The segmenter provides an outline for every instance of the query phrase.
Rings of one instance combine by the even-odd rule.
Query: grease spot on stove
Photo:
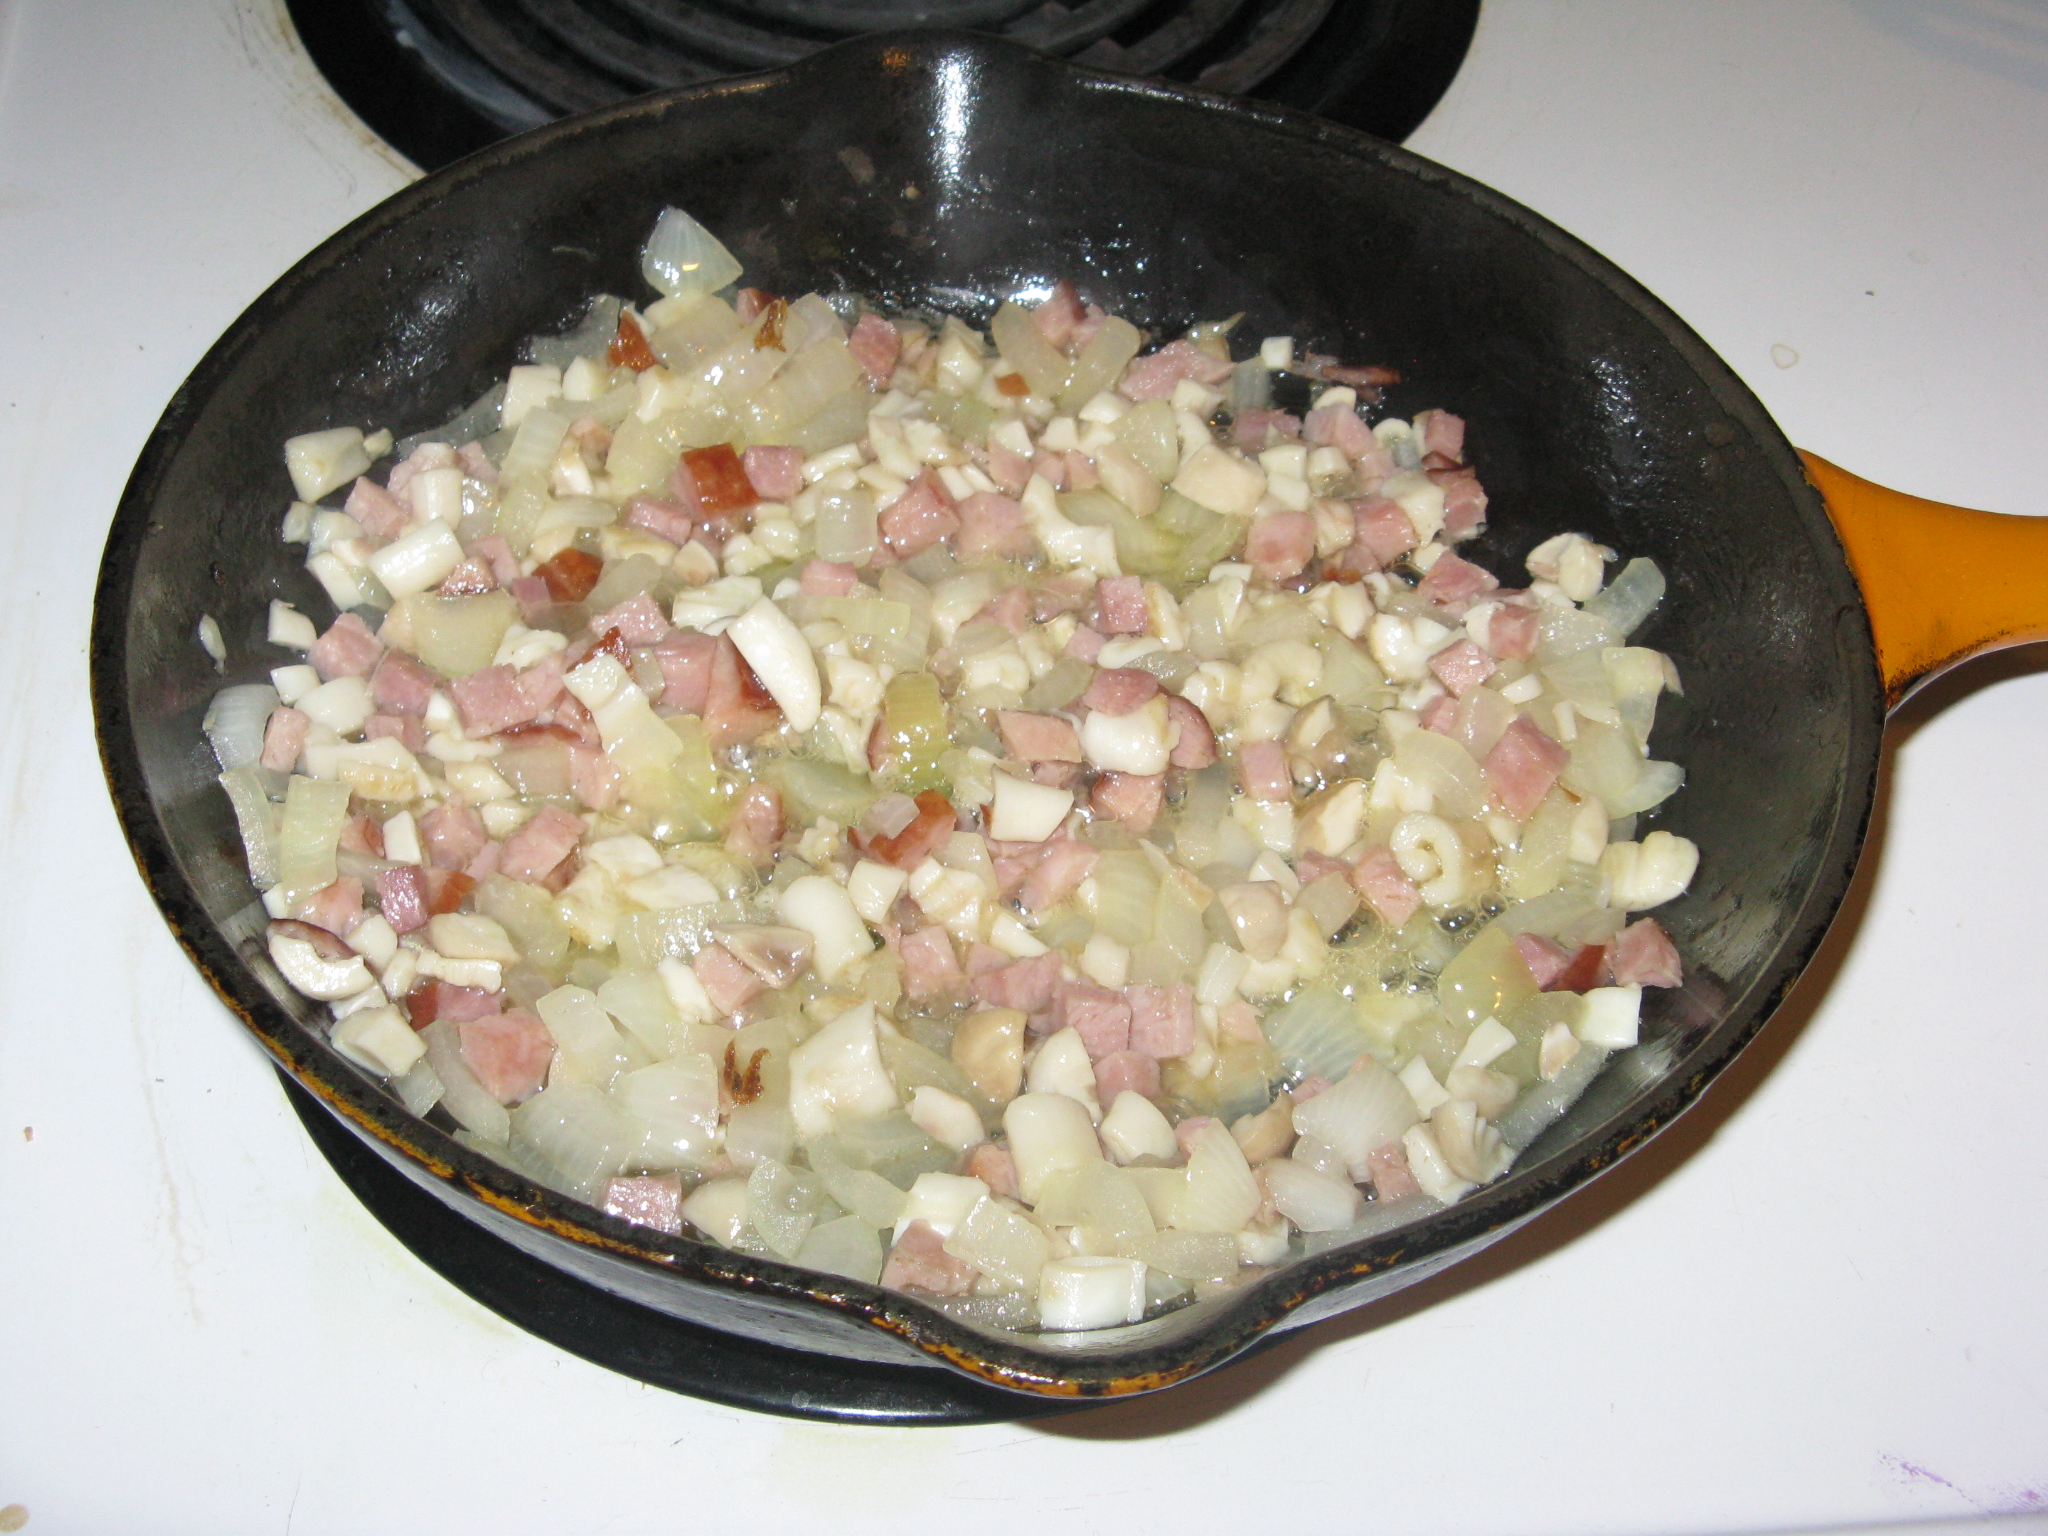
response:
[[[0,1508],[0,1533],[9,1533],[21,1531],[27,1524],[29,1519],[29,1512],[26,1506],[19,1503],[13,1503]]]
[[[1771,345],[1770,354],[1775,365],[1781,369],[1790,369],[1800,361],[1800,353],[1794,348],[1782,342]]]

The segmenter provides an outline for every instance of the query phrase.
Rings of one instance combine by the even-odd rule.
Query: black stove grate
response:
[[[511,133],[641,94],[786,64],[849,36],[924,24],[965,27],[1002,35],[1077,61],[1277,101],[1398,141],[1412,132],[1447,89],[1469,46],[1480,0],[1019,0],[476,0],[287,0],[294,21],[314,61],[359,116],[418,165],[433,169]]]

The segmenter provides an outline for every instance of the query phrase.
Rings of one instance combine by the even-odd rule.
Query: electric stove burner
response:
[[[648,92],[783,65],[847,37],[914,26],[950,26],[994,33],[1079,62],[1274,101],[1397,141],[1417,127],[1456,76],[1476,23],[1480,0],[1037,0],[484,0],[287,0],[294,21],[314,61],[358,115],[417,164],[431,170],[511,133]]]

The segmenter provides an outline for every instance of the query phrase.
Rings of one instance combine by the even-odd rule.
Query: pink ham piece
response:
[[[690,966],[714,1008],[721,1016],[730,1016],[761,993],[764,985],[758,975],[721,945],[712,944],[697,953]]]
[[[1526,820],[1556,782],[1570,755],[1567,749],[1546,734],[1524,714],[1513,721],[1480,764],[1494,802],[1514,820]]]
[[[954,511],[959,524],[955,545],[958,558],[965,562],[981,562],[1019,557],[1030,552],[1035,542],[1021,504],[1010,496],[992,492],[980,492],[962,501]]]
[[[495,590],[499,583],[487,562],[475,556],[467,556],[443,580],[437,590],[439,596],[467,596],[483,594]]]
[[[649,594],[642,592],[589,619],[589,632],[601,636],[615,628],[628,646],[654,645],[670,633],[672,627],[665,612]]]
[[[1136,1050],[1124,1050],[1110,1053],[1094,1063],[1098,1102],[1106,1109],[1113,1105],[1118,1095],[1127,1091],[1136,1092],[1147,1098],[1155,1098],[1160,1094],[1162,1084],[1159,1060]]]
[[[406,530],[411,516],[409,509],[386,490],[364,476],[357,479],[343,505],[343,511],[380,542],[387,542],[396,538]]]
[[[1366,1159],[1371,1182],[1379,1201],[1395,1200],[1422,1193],[1407,1161],[1405,1149],[1400,1142],[1392,1142],[1369,1153]]]
[[[971,1149],[963,1160],[962,1171],[966,1176],[978,1178],[996,1195],[1011,1199],[1021,1199],[1021,1190],[1013,1157],[1006,1149],[984,1141]]]
[[[1148,619],[1142,579],[1135,576],[1101,578],[1097,583],[1094,628],[1104,635],[1135,635],[1144,632]]]
[[[394,931],[401,935],[423,929],[430,915],[425,873],[418,865],[392,865],[376,873],[375,884],[379,910]]]
[[[784,815],[781,794],[771,785],[755,782],[742,794],[724,840],[725,851],[747,862],[762,864],[771,860],[784,832]]]
[[[1097,779],[1090,792],[1090,807],[1094,814],[1121,822],[1133,832],[1142,836],[1154,824],[1163,806],[1164,776],[1131,774],[1106,770]]]
[[[621,513],[621,521],[625,526],[638,529],[679,546],[689,542],[694,530],[694,523],[687,509],[679,503],[643,495],[630,497]]]
[[[1484,682],[1498,670],[1498,663],[1470,639],[1462,639],[1431,656],[1428,664],[1431,670],[1453,695],[1461,697],[1472,688]]]
[[[500,1104],[516,1104],[537,1092],[544,1082],[555,1051],[555,1042],[540,1019],[522,1009],[514,1009],[500,1015],[458,1022],[457,1029],[460,1055],[481,1084]]]
[[[1454,538],[1463,538],[1477,531],[1484,522],[1488,499],[1474,472],[1468,468],[1449,471],[1431,471],[1428,476],[1445,491],[1444,531]]]
[[[1621,986],[1634,985],[1676,988],[1682,982],[1682,965],[1676,948],[1655,920],[1646,916],[1623,929],[1610,947],[1608,959],[1614,983]]]
[[[439,682],[437,675],[415,658],[398,651],[387,651],[370,676],[371,700],[380,712],[417,715],[424,713]]]
[[[1525,933],[1514,938],[1515,946],[1529,968],[1539,990],[1549,991],[1566,970],[1571,958],[1563,948],[1553,941],[1538,935]]]
[[[1301,441],[1304,424],[1302,419],[1284,411],[1259,408],[1252,408],[1238,412],[1231,422],[1231,441],[1241,452],[1254,455],[1277,443]]]
[[[1416,594],[1453,617],[1462,617],[1479,597],[1498,588],[1498,582],[1488,571],[1447,551],[1436,560],[1415,589]]]
[[[542,710],[521,685],[519,676],[509,664],[484,668],[451,682],[448,689],[468,734],[474,737],[493,735],[536,719]]]
[[[1169,722],[1179,730],[1169,757],[1170,766],[1191,770],[1207,767],[1217,759],[1215,734],[1206,717],[1197,706],[1181,697],[1168,696]]]
[[[1432,699],[1420,709],[1418,720],[1423,729],[1450,736],[1455,732],[1458,716],[1456,700],[1450,695],[1444,693]]]
[[[554,599],[547,587],[545,579],[537,575],[519,577],[503,584],[503,588],[519,605],[522,621],[531,624],[549,612],[554,607]]]
[[[1008,757],[1024,763],[1053,762],[1081,763],[1085,760],[1078,733],[1072,723],[1058,716],[1019,710],[998,710],[997,725]]]
[[[442,1019],[457,1023],[489,1017],[501,1012],[505,1001],[503,993],[479,988],[456,986],[441,980],[434,979],[416,982],[405,996],[406,1012],[415,1030]]]
[[[718,648],[718,638],[694,631],[680,630],[672,632],[653,645],[653,652],[662,674],[665,688],[659,701],[662,710],[700,715],[704,710],[709,689],[714,654]]]
[[[292,908],[290,916],[337,935],[347,934],[363,917],[363,885],[356,877],[344,876],[317,891]]]
[[[1240,749],[1239,776],[1243,789],[1253,799],[1269,803],[1285,802],[1292,799],[1293,785],[1284,750],[1278,742],[1249,742]]]
[[[1352,505],[1357,544],[1370,552],[1384,568],[1418,546],[1419,541],[1413,524],[1404,509],[1397,503],[1385,498],[1374,497]]]
[[[1421,439],[1420,448],[1423,455],[1438,454],[1453,462],[1462,462],[1466,427],[1464,419],[1440,408],[1417,412],[1412,424]]]
[[[1098,671],[1082,696],[1081,703],[1089,710],[1119,717],[1130,715],[1146,705],[1162,691],[1158,681],[1151,673],[1136,668],[1111,668]]]
[[[1177,1122],[1174,1127],[1175,1135],[1183,1158],[1190,1155],[1200,1132],[1216,1122],[1214,1117],[1203,1115],[1191,1115]]]
[[[1486,625],[1487,649],[1495,656],[1504,659],[1526,660],[1532,658],[1539,635],[1540,612],[1533,604],[1519,601],[1503,601],[1491,612]]]
[[[1308,445],[1336,447],[1349,459],[1355,460],[1375,449],[1379,445],[1372,431],[1350,406],[1337,404],[1313,409],[1302,422],[1302,438]]]
[[[702,718],[715,746],[751,741],[776,726],[782,719],[781,709],[739,652],[729,635],[716,637]]]
[[[495,579],[501,586],[519,578],[522,573],[520,563],[504,537],[491,533],[472,540],[467,546],[468,556],[487,561]]]
[[[393,738],[399,741],[407,750],[416,754],[424,752],[427,740],[424,722],[419,716],[373,713],[365,720],[364,731],[365,739]]]
[[[998,624],[1013,634],[1021,635],[1031,627],[1031,607],[1029,591],[1025,586],[1016,586],[1007,589],[989,602],[981,611],[978,617]]]
[[[942,1237],[927,1221],[913,1220],[892,1248],[884,1264],[878,1283],[884,1288],[899,1291],[913,1290],[941,1296],[964,1296],[973,1290],[979,1271],[945,1251]]]
[[[927,549],[959,531],[961,525],[936,477],[927,471],[880,514],[879,526],[882,536],[896,557],[906,559]]]
[[[1184,338],[1170,343],[1151,354],[1135,358],[1127,367],[1117,389],[1134,403],[1169,397],[1180,380],[1191,379],[1203,384],[1216,385],[1229,378],[1234,365],[1205,353],[1194,343]]]
[[[498,871],[507,878],[528,883],[538,883],[557,868],[576,847],[585,830],[583,820],[563,808],[551,804],[544,806],[506,839]]]
[[[1065,454],[1065,489],[1072,491],[1080,491],[1094,488],[1101,482],[1093,458],[1077,450],[1067,450]]]
[[[757,494],[765,501],[786,502],[803,490],[803,453],[799,448],[788,446],[752,446],[741,453],[743,472]],[[892,341],[894,333],[890,326]]]
[[[987,444],[985,468],[991,479],[1009,496],[1019,496],[1027,486],[1032,470],[1032,459],[996,443]]]
[[[495,485],[498,480],[497,469],[480,443],[474,441],[457,446],[457,459],[466,476],[487,485]]]
[[[1078,625],[1065,648],[1065,654],[1092,664],[1098,657],[1106,642],[1105,637],[1086,624]]]
[[[1053,1007],[1052,1032],[1073,1027],[1086,1048],[1091,1061],[1099,1061],[1112,1053],[1130,1049],[1132,1010],[1130,1004],[1118,993],[1084,982],[1063,982],[1058,986]]]
[[[1068,459],[1064,453],[1042,449],[1034,455],[1032,462],[1033,473],[1043,478],[1057,491],[1064,491],[1067,487]]]
[[[1194,1049],[1196,1038],[1195,998],[1192,986],[1186,983],[1158,984],[1135,983],[1123,989],[1131,1008],[1130,1049],[1161,1061],[1185,1057]]]
[[[1065,349],[1084,320],[1086,312],[1074,287],[1067,281],[1061,280],[1055,284],[1051,294],[1034,309],[1033,318],[1038,331],[1055,348]]]
[[[1018,893],[1021,904],[1028,911],[1044,911],[1070,896],[1092,868],[1098,856],[1095,849],[1075,839],[1062,837],[1050,841],[1038,862],[1024,881]]]
[[[892,323],[875,314],[865,313],[858,318],[847,339],[847,346],[871,385],[878,391],[888,389],[900,351],[900,334]],[[771,499],[785,499],[777,495]]]
[[[1308,512],[1288,510],[1254,518],[1247,533],[1245,557],[1260,577],[1272,583],[1286,581],[1300,574],[1314,556],[1316,545],[1315,519]]]
[[[341,613],[308,652],[308,658],[324,681],[344,676],[368,677],[384,654],[384,647],[361,619],[352,613]]]
[[[422,849],[431,865],[444,869],[461,869],[473,860],[490,838],[477,812],[465,804],[452,801],[421,816],[417,823]]]
[[[671,1235],[680,1235],[684,1224],[681,1209],[683,1194],[680,1173],[612,1177],[608,1180],[603,1203],[606,1214]]]
[[[1400,867],[1390,848],[1379,846],[1368,851],[1352,869],[1351,878],[1354,887],[1384,925],[1395,930],[1406,924],[1421,906],[1420,892]]]
[[[259,759],[263,767],[281,772],[288,772],[294,767],[303,748],[310,726],[310,717],[296,708],[281,705],[272,711],[267,720]]]
[[[913,1003],[953,996],[961,989],[966,979],[959,965],[951,937],[943,927],[929,926],[901,936],[895,948],[902,962],[904,993]]]
[[[1010,962],[977,973],[970,970],[970,985],[976,1000],[986,1007],[1014,1008],[1039,1017],[1045,1015],[1053,1008],[1055,990],[1061,983],[1061,963],[1056,951],[1044,955]]]
[[[570,789],[577,802],[593,810],[608,809],[616,798],[622,780],[616,766],[603,749],[575,740],[567,746],[570,775]]]
[[[860,585],[858,568],[848,563],[811,559],[799,574],[799,587],[804,594],[814,596],[844,596],[852,594]]]
[[[394,466],[387,477],[386,490],[409,509],[412,505],[411,481],[421,472],[430,469],[459,467],[456,451],[447,443],[427,442],[418,445],[407,458]]]

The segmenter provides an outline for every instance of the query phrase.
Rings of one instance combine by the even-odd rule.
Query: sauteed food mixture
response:
[[[285,445],[297,496],[284,525],[341,615],[325,626],[279,602],[268,638],[305,656],[217,699],[207,723],[270,917],[268,952],[292,987],[333,1004],[333,1046],[482,1152],[628,1221],[908,1291],[986,1324],[1066,1330],[1122,1324],[1311,1250],[1417,1217],[1492,1179],[1637,1031],[1642,988],[1677,984],[1680,960],[1649,910],[1686,889],[1698,855],[1685,839],[1633,827],[1681,778],[1646,751],[1669,660],[1624,642],[1663,593],[1659,572],[1567,532],[1537,547],[1517,590],[1455,552],[1486,518],[1461,419],[1437,408],[1404,420],[1375,410],[1391,370],[1342,366],[1273,337],[1233,362],[1224,322],[1160,345],[1059,285],[1037,304],[1004,303],[986,330],[739,288],[737,262],[673,209],[645,253],[660,300],[638,310],[601,300],[580,333],[543,343],[465,417],[392,453],[388,438],[340,426]]]

